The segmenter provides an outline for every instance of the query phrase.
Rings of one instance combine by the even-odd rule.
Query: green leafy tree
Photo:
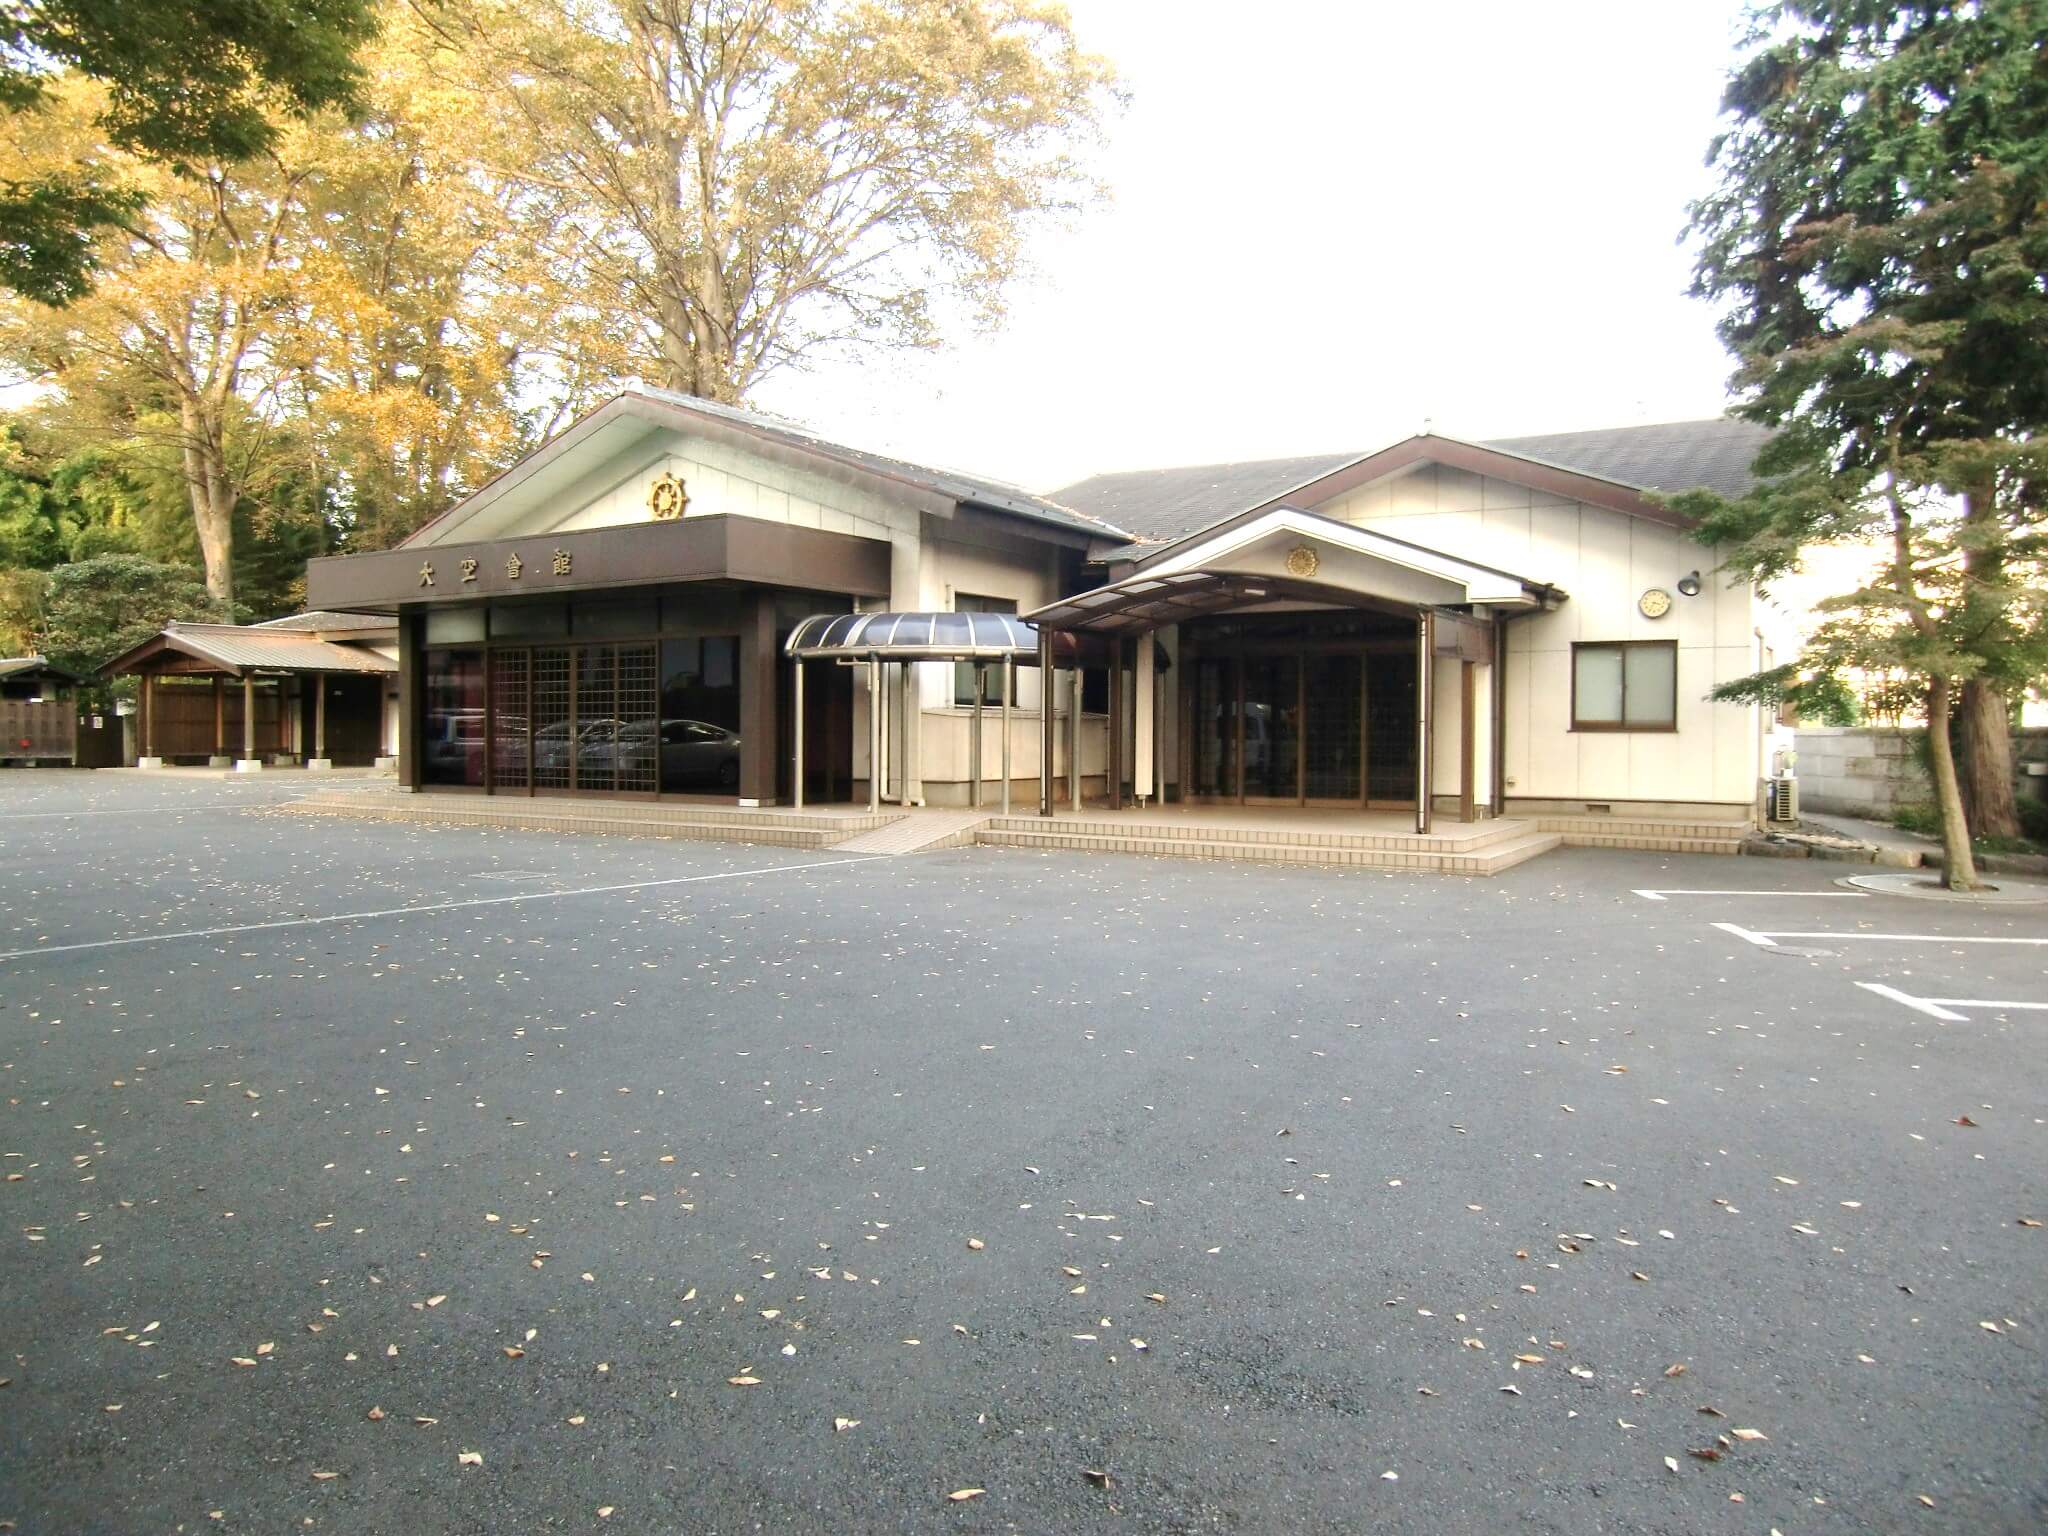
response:
[[[1820,606],[1827,616],[1795,668],[1806,678],[1895,668],[1922,679],[1950,884],[1974,884],[1964,802],[1985,831],[2005,835],[2013,825],[2006,697],[2048,666],[2048,561],[2043,515],[2048,459],[2037,440],[2048,398],[2048,72],[2041,68],[2044,0],[1783,0],[1755,11],[1747,50],[1723,97],[1732,124],[1711,146],[1719,186],[1692,209],[1697,293],[1723,305],[1722,336],[1738,360],[1739,413],[1782,429],[1758,466],[1775,477],[1739,504],[1699,495],[1679,500],[1703,519],[1701,536],[1730,545],[1729,569],[1761,583],[1792,569],[1805,545],[1868,541],[1883,552],[1881,574]],[[1727,696],[1769,697],[1787,681],[1763,675],[1729,686]],[[1968,795],[1957,774],[1951,719],[1970,739]]]
[[[133,555],[113,554],[59,566],[44,576],[36,647],[58,665],[87,673],[160,631],[170,620],[225,621],[227,612],[209,594],[199,574],[188,566],[164,564]]]
[[[18,115],[35,115],[48,106],[53,79],[67,70],[107,88],[95,127],[108,143],[127,154],[167,167],[253,158],[275,147],[280,109],[304,115],[325,107],[353,108],[362,75],[353,55],[376,29],[372,0],[19,0],[0,9],[0,108]],[[0,179],[0,283],[47,304],[62,305],[84,295],[94,281],[96,232],[123,223],[144,205],[145,193],[105,163],[82,162]]]

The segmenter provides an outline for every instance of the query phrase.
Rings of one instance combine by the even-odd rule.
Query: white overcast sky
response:
[[[1375,0],[1070,0],[1079,37],[1115,62],[1132,97],[1096,162],[1111,203],[1032,242],[1033,278],[1018,289],[999,334],[960,337],[946,352],[771,379],[753,400],[855,445],[1052,489],[1095,471],[1378,447],[1422,428],[1481,438],[1717,415],[1729,369],[1706,307],[1685,296],[1690,260],[1678,241],[1687,202],[1707,184],[1702,162],[1739,31],[1743,0],[1486,0],[1392,5]]]

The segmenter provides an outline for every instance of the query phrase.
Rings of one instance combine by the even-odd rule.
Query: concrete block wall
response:
[[[1801,726],[1795,734],[1801,805],[1814,811],[1888,819],[1902,806],[1929,803],[1933,791],[1915,753],[1914,730],[1876,727],[1829,728]],[[2048,762],[2048,728],[2027,728],[2014,733],[2013,752],[2018,794],[2048,799],[2048,778],[2029,774],[2027,764]]]

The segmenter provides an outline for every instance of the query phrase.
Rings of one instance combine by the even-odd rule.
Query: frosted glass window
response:
[[[1573,726],[1574,730],[1649,731],[1676,729],[1676,644],[1668,641],[1580,644],[1573,647]]]
[[[1640,728],[1675,725],[1676,646],[1662,644],[1630,646],[1624,653],[1624,720],[1629,726]]]
[[[1575,654],[1575,723],[1580,725],[1599,724],[1619,725],[1623,718],[1623,661],[1619,647],[1580,647]]]

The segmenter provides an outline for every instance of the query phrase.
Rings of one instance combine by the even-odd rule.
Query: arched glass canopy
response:
[[[1039,633],[1036,627],[1011,614],[983,612],[889,612],[866,614],[821,614],[804,619],[793,629],[784,647],[786,654],[799,660],[874,660],[887,661],[964,660],[1000,661],[1009,658],[1021,664],[1037,665]]]

